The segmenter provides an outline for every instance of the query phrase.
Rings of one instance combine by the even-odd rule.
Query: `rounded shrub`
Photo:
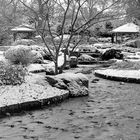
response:
[[[26,66],[33,62],[34,61],[36,57],[35,58],[36,53],[35,55],[31,50],[32,49],[26,46],[20,45],[18,46],[12,47],[5,52],[4,54],[5,58],[9,60],[12,64],[20,64],[24,66]]]

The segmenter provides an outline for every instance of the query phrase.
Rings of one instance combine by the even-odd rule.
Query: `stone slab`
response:
[[[95,70],[95,74],[94,72],[95,76],[96,76],[107,79],[117,81],[129,82],[134,83],[140,83],[140,70],[126,70],[110,69],[104,69],[100,70]]]

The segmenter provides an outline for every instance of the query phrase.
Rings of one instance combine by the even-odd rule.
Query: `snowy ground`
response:
[[[26,77],[26,82],[20,85],[12,86],[11,85],[7,86],[1,86],[0,89],[0,107],[2,107],[14,104],[19,104],[25,102],[35,101],[43,99],[45,99],[53,97],[62,95],[67,93],[68,91],[58,89],[49,85],[44,79],[45,77],[40,75],[34,74],[30,74],[30,75]]]

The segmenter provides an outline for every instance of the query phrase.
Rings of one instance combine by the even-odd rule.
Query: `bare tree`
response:
[[[93,26],[94,24],[112,19],[120,18],[118,12],[113,14],[109,12],[115,9],[115,8],[122,3],[122,0],[39,0],[35,1],[33,0],[31,4],[28,3],[27,5],[27,1],[23,0],[19,0],[23,5],[23,6],[31,12],[33,16],[31,18],[33,19],[36,26],[36,29],[39,35],[41,36],[42,40],[47,48],[53,59],[53,61],[55,65],[55,74],[57,74],[61,72],[64,68],[66,63],[66,56],[65,59],[64,64],[61,69],[60,71],[58,68],[58,59],[61,48],[65,47],[67,51],[70,46],[70,44],[72,39],[74,35],[81,31],[84,31]],[[58,22],[58,16],[59,18],[59,23],[61,19],[61,27],[60,34],[61,34],[60,38],[59,43],[56,43],[56,42],[53,35],[52,26]],[[67,24],[69,24],[71,28],[71,32],[70,32],[68,40],[66,41],[64,45],[64,40],[65,28]],[[53,47],[53,52],[49,44],[45,39],[45,35],[46,31],[48,32],[51,37],[51,39]],[[80,41],[80,38],[75,44],[73,47],[73,51]],[[77,22],[81,21],[79,25],[77,27]],[[85,13],[87,8],[88,9],[87,13]]]

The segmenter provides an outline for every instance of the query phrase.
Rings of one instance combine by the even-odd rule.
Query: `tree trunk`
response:
[[[56,60],[55,65],[55,75],[59,74],[58,73],[58,62]]]

